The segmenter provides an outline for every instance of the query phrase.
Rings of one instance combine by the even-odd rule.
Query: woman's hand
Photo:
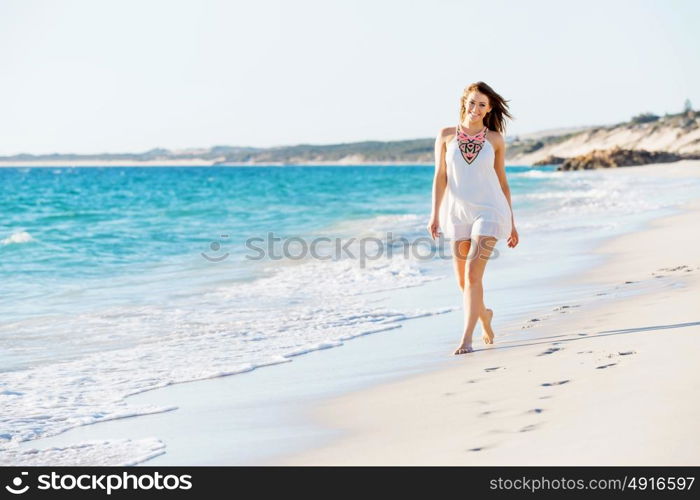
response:
[[[508,245],[508,247],[514,248],[519,242],[519,238],[518,233],[515,227],[515,225],[513,225],[511,234],[507,241]]]
[[[432,215],[429,223],[427,227],[427,229],[430,235],[434,240],[438,238],[439,236],[439,217],[436,215]]]

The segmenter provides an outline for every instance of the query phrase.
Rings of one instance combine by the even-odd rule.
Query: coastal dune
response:
[[[453,358],[445,369],[328,400],[314,409],[310,416],[320,425],[343,432],[340,437],[309,451],[272,460],[274,464],[323,465],[700,465],[700,435],[698,431],[700,376],[696,353],[700,351],[700,317],[697,312],[700,283],[697,224],[700,219],[700,200],[693,201],[681,213],[653,221],[645,230],[623,235],[607,242],[598,251],[607,258],[603,265],[578,278],[580,282],[594,284],[597,291],[585,300],[564,303],[500,332],[493,346],[476,345],[475,353]],[[700,161],[686,161],[671,165],[636,166],[640,175],[700,176]]]
[[[541,148],[531,151],[516,152],[512,150],[509,159],[510,164],[535,165],[552,157],[569,158],[588,154],[594,150],[606,150],[617,148],[637,151],[641,150],[681,154],[698,154],[700,147],[700,114],[691,111],[686,115],[679,115],[661,118],[653,121],[642,123],[631,122],[602,127],[594,127],[567,135],[562,141],[556,139],[544,142]]]

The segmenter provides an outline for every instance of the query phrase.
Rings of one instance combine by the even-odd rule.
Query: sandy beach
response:
[[[586,301],[563,302],[557,307],[523,321],[523,340],[516,332],[492,346],[479,345],[475,353],[454,358],[445,369],[328,400],[310,413],[316,424],[342,432],[342,436],[324,446],[271,461],[276,464],[337,465],[700,465],[700,435],[696,424],[700,416],[700,403],[695,396],[700,389],[697,353],[700,348],[700,320],[697,311],[700,283],[697,224],[700,219],[700,199],[684,206],[681,214],[654,220],[645,230],[611,239],[598,250],[606,262],[576,279],[596,285],[598,291]],[[640,175],[700,176],[700,162],[683,161],[676,164],[634,167]]]

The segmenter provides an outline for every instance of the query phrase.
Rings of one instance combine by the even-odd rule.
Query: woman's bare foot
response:
[[[485,315],[486,321],[482,320],[482,326],[484,334],[483,334],[482,338],[485,344],[493,344],[494,342],[495,334],[491,326],[491,321],[493,317],[493,313],[492,309],[486,309]]]
[[[469,353],[473,352],[473,348],[470,346],[472,345],[468,346],[461,345],[461,346],[457,348],[453,354],[456,355]]]

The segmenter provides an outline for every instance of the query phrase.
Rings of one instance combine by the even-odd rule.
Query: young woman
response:
[[[432,194],[433,204],[428,230],[433,240],[439,236],[439,227],[443,230],[445,237],[451,239],[455,270],[464,301],[464,328],[461,342],[453,354],[472,353],[472,336],[478,319],[482,321],[484,343],[492,344],[495,339],[491,325],[493,311],[484,305],[482,280],[487,262],[498,239],[507,239],[508,246],[514,249],[519,240],[514,221],[510,193],[505,171],[505,143],[503,135],[505,131],[505,117],[512,118],[505,100],[484,82],[477,82],[466,87],[460,100],[460,119],[457,126],[442,128],[435,142],[436,163]]]

